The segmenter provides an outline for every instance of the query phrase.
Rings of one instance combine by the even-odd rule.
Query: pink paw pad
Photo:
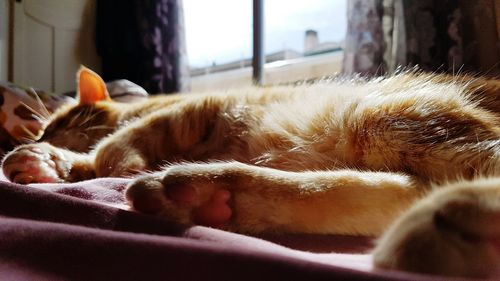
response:
[[[226,226],[231,218],[232,214],[232,211],[229,205],[229,201],[231,197],[230,192],[224,189],[216,190],[208,201],[194,208],[193,213],[193,219],[196,224],[220,228]],[[199,198],[194,187],[188,185],[172,186],[167,192],[167,196],[179,204],[192,205],[196,204]]]
[[[61,182],[60,175],[56,161],[58,159],[62,159],[57,151],[46,148],[39,147],[34,145],[28,146],[22,146],[7,155],[4,160],[2,169],[4,173],[12,182],[24,184],[35,183],[52,183]]]
[[[230,192],[226,190],[217,190],[213,195],[210,201],[202,205],[195,210],[194,217],[195,223],[208,226],[214,227],[221,228],[227,225],[232,215],[232,211],[228,204],[231,196]]]

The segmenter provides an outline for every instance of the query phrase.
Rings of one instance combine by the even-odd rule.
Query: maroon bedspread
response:
[[[74,184],[49,184],[26,186],[0,181],[0,280],[248,280],[341,280],[345,279],[366,280],[433,280],[433,277],[394,272],[372,270],[370,254],[362,254],[372,246],[369,239],[357,237],[310,235],[298,235],[268,236],[257,238],[222,231],[205,227],[185,227],[162,219],[128,211],[122,200],[122,191],[128,179],[100,179]]]

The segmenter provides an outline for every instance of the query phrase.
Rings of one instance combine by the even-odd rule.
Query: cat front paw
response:
[[[393,224],[391,228],[383,235],[374,251],[374,265],[381,268],[440,275],[483,278],[500,276],[500,178],[457,183],[444,188],[432,194],[418,203]]]
[[[230,222],[232,216],[231,201],[231,194],[227,188],[220,182],[213,181],[204,175],[190,170],[188,164],[186,167],[180,166],[173,166],[164,171],[143,176],[137,179],[129,185],[126,191],[126,197],[133,209],[145,213],[158,215],[184,224],[196,224],[220,228],[226,228]]]
[[[55,147],[47,143],[37,143],[20,146],[5,156],[2,165],[3,173],[10,181],[23,184],[36,183],[48,183],[63,182],[68,176],[70,169],[70,163],[66,158],[64,154]]]

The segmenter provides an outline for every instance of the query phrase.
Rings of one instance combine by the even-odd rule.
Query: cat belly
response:
[[[278,113],[271,113],[263,116],[261,123],[251,128],[247,142],[249,147],[250,163],[289,171],[320,170],[351,168],[364,170],[402,172],[415,175],[424,181],[443,182],[460,179],[470,179],[480,176],[500,175],[500,132],[493,121],[497,118],[490,112],[478,107],[464,96],[454,92],[437,94],[406,91],[405,93],[388,95],[374,93],[367,98],[331,99],[326,98],[318,103],[313,103],[312,109],[303,113],[299,111],[293,111],[294,105],[275,106],[267,110],[275,109]],[[285,108],[294,114],[283,114]]]

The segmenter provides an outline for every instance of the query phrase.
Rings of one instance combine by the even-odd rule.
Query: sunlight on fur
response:
[[[51,116],[39,143],[21,145],[3,158],[3,172],[11,181],[19,183],[71,182],[100,177],[137,177],[126,191],[126,197],[135,210],[164,217],[186,224],[201,224],[243,233],[283,232],[381,236],[374,252],[375,265],[383,268],[455,276],[487,277],[497,274],[500,257],[500,169],[500,81],[463,75],[453,76],[408,71],[387,78],[370,80],[341,78],[304,85],[239,89],[226,92],[156,96],[144,102],[124,104],[111,101],[101,78],[90,70],[82,67],[79,72],[79,103],[61,108]]]

